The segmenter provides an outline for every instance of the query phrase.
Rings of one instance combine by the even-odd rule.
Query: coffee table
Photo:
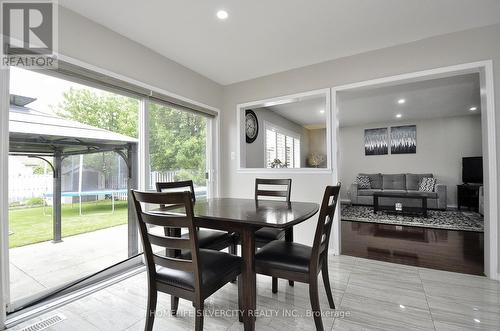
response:
[[[374,215],[379,211],[383,210],[387,212],[405,215],[417,214],[421,215],[426,218],[428,217],[427,210],[427,200],[428,196],[424,193],[414,192],[410,193],[402,192],[376,192],[373,194],[374,208]],[[397,211],[394,206],[381,206],[379,203],[379,198],[385,198],[401,198],[406,200],[409,199],[420,200],[421,204],[420,207],[403,207],[401,211]]]

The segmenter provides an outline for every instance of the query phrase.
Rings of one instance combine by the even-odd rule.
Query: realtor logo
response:
[[[57,40],[57,3],[53,1],[1,1],[2,33],[2,66],[18,66],[29,67],[33,69],[40,68],[54,68],[57,62],[54,56],[56,50]]]

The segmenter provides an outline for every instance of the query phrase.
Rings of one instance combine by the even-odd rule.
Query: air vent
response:
[[[63,314],[59,313],[55,315],[53,315],[33,324],[29,326],[23,328],[19,331],[38,331],[46,329],[66,319],[66,318]]]

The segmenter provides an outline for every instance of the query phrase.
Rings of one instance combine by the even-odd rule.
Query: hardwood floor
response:
[[[484,234],[479,232],[457,231],[383,224],[366,223],[362,222],[342,221],[342,254],[402,264],[477,275],[483,275],[484,265]]]

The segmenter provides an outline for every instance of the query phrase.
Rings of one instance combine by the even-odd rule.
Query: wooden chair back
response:
[[[143,246],[147,269],[150,280],[154,280],[156,275],[156,267],[159,266],[193,273],[194,277],[195,289],[200,289],[201,283],[199,261],[199,251],[197,234],[195,230],[193,219],[193,207],[192,194],[189,192],[140,192],[132,189],[132,195],[137,215],[140,234]],[[142,204],[155,205],[161,206],[166,205],[175,205],[182,209],[183,206],[185,213],[147,212],[142,206]],[[182,238],[168,235],[169,231],[164,231],[165,234],[151,233],[155,227],[172,228],[187,228],[189,234],[188,238]],[[164,253],[158,253],[170,250],[190,250],[190,259],[170,256]],[[153,245],[165,248],[157,252],[153,251]]]
[[[341,185],[340,183],[336,186],[327,186],[325,190],[321,206],[313,244],[310,265],[311,268],[317,269],[320,264],[322,258],[327,258],[329,241],[335,213],[337,205]]]
[[[255,200],[259,200],[259,197],[277,197],[284,198],[286,202],[290,202],[291,191],[291,187],[292,179],[268,179],[256,178],[255,183]],[[265,185],[266,186],[278,186],[282,189],[270,189],[260,188]]]
[[[193,182],[192,180],[185,180],[187,181],[165,182],[157,182],[156,184],[156,188],[157,192],[177,192],[182,190],[183,188],[188,190],[192,195],[192,200],[194,204],[196,201]]]

